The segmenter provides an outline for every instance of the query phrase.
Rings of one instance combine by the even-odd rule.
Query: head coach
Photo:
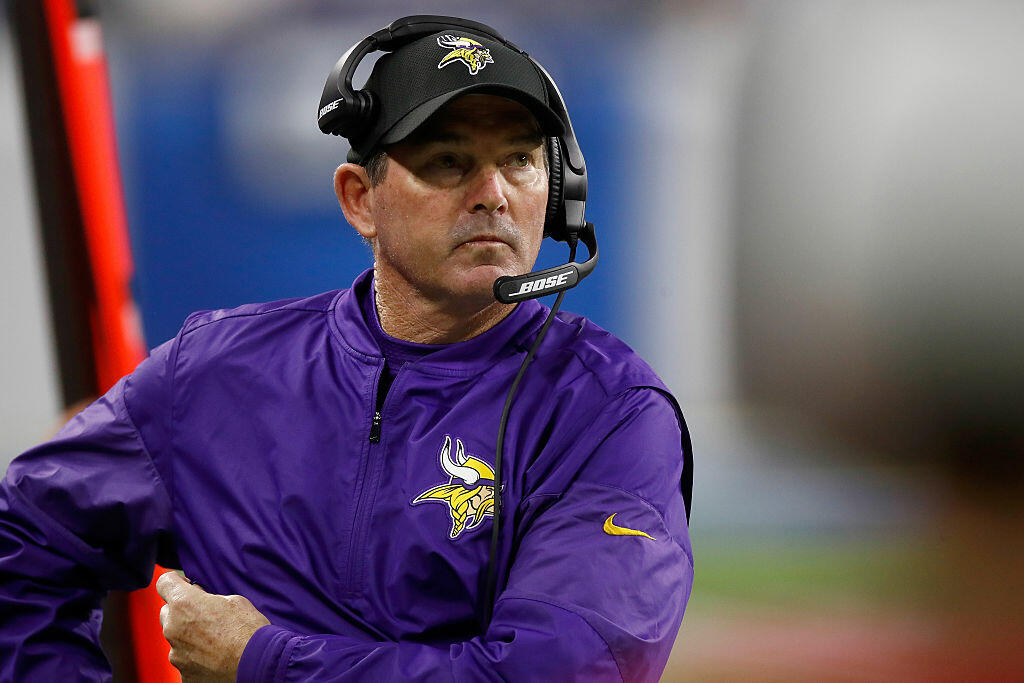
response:
[[[9,468],[0,496],[0,680],[103,680],[110,672],[98,645],[99,601],[107,590],[146,586],[156,563],[185,570],[160,577],[161,622],[184,680],[304,681],[311,680],[657,680],[665,665],[693,584],[692,556],[687,523],[692,470],[688,432],[676,402],[652,370],[622,342],[584,319],[557,311],[563,295],[593,269],[598,254],[594,230],[584,219],[587,170],[555,82],[535,61],[488,26],[452,17],[416,16],[399,20],[353,47],[331,71],[318,111],[321,130],[348,138],[352,150],[333,178],[343,215],[372,248],[374,264],[347,289],[305,298],[192,314],[178,333],[49,441],[21,455]],[[544,235],[570,246],[567,264],[530,274]],[[382,52],[363,90],[352,89],[354,68],[371,52]],[[591,254],[585,263],[574,260],[580,240]],[[558,292],[551,310],[535,297]]]

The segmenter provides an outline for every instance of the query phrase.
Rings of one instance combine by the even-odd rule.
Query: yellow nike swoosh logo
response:
[[[645,532],[616,525],[613,523],[613,519],[617,513],[613,513],[604,521],[603,530],[606,534],[624,536],[640,536],[645,537],[651,540],[656,540]]]

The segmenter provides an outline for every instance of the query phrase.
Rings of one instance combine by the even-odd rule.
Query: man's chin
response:
[[[478,298],[494,301],[493,289],[494,283],[499,277],[520,274],[509,266],[493,264],[480,264],[468,268],[453,278],[453,289],[463,296]]]

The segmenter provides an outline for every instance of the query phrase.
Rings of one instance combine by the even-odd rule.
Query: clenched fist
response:
[[[167,604],[161,608],[160,619],[164,636],[171,646],[169,661],[181,672],[183,683],[224,681],[233,683],[236,679],[238,665],[245,646],[257,629],[270,623],[246,598],[238,595],[218,595],[205,592],[197,585],[191,584],[172,570],[160,576],[156,584],[156,591]]]

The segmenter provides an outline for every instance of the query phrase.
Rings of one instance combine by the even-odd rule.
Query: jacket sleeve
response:
[[[677,634],[693,582],[692,556],[680,483],[683,463],[681,432],[685,427],[673,404],[654,389],[629,390],[600,412],[564,462],[577,462],[571,485],[560,494],[536,492],[519,505],[516,554],[504,589],[497,599],[491,624],[484,635],[459,643],[368,642],[347,636],[298,634],[274,625],[262,627],[248,643],[240,664],[238,681],[381,680],[645,681],[659,679]]]
[[[22,454],[11,463],[0,487],[0,635],[0,681],[109,680],[111,670],[99,646],[100,601],[110,589],[134,590],[149,585],[158,555],[169,561],[171,504],[138,424],[154,424],[148,415],[165,397],[167,361],[172,342],[156,349],[132,374],[121,379],[111,390],[67,423],[53,439]]]

